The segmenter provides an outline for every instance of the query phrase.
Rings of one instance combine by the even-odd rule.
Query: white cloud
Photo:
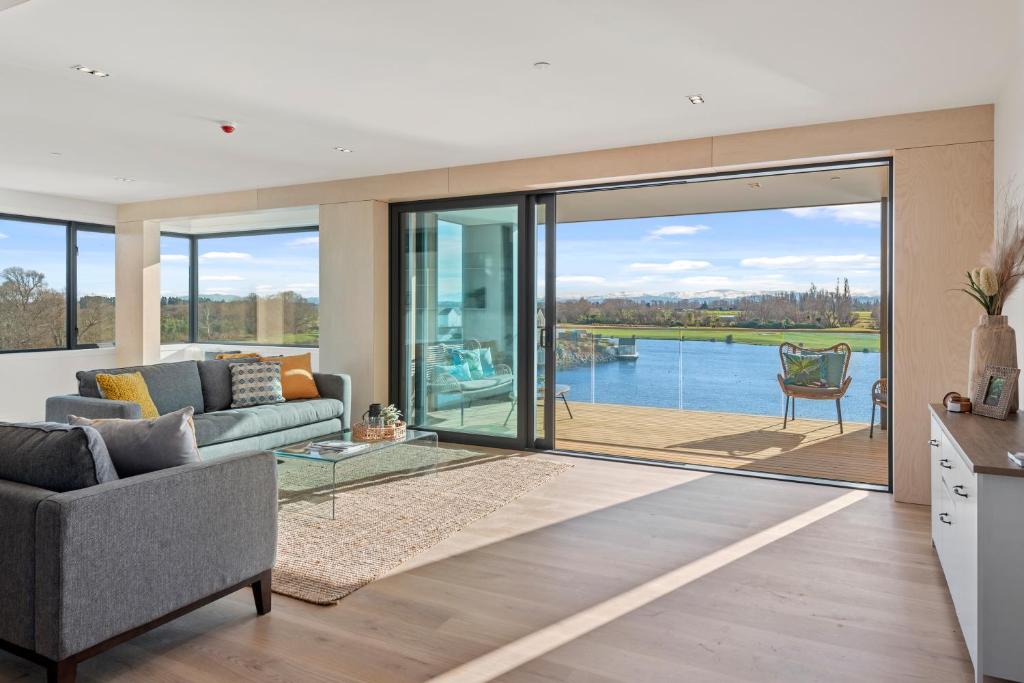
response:
[[[317,289],[319,285],[318,283],[293,283],[285,285],[285,289],[296,290],[304,290]]]
[[[676,281],[680,286],[689,287],[720,288],[729,285],[733,282],[730,278],[722,276],[692,276],[683,278]]]
[[[685,236],[692,235],[711,229],[707,226],[703,225],[673,225],[656,228],[648,233],[646,239],[655,240],[670,236]]]
[[[699,260],[684,260],[677,260],[666,263],[633,263],[628,267],[632,270],[661,273],[666,273],[705,269],[712,266],[711,262]]]
[[[187,262],[189,257],[187,255],[175,254],[161,254],[160,258],[161,262]]]
[[[599,276],[577,275],[556,276],[556,282],[561,283],[590,284],[600,284],[606,282],[606,278]]]
[[[0,233],[0,239],[7,239],[8,237],[6,234],[2,233]]]
[[[206,260],[251,260],[253,255],[243,252],[227,252],[213,251],[211,252],[207,252],[201,255],[200,258]]]
[[[792,255],[773,257],[758,257],[742,259],[740,263],[744,267],[767,268],[802,268],[806,269],[825,268],[833,268],[837,266],[847,266],[861,268],[876,268],[880,266],[880,257],[863,254],[851,254],[849,255],[810,255],[802,256]]]
[[[784,209],[784,212],[799,218],[826,218],[845,223],[862,223],[876,225],[880,223],[880,209],[878,203],[863,203],[832,206],[812,207]]]
[[[314,245],[319,245],[319,235],[309,236],[295,239],[289,242],[288,246],[292,247]]]
[[[204,275],[199,277],[199,280],[204,281],[217,281],[221,282],[238,281],[244,281],[245,277],[234,275]]]

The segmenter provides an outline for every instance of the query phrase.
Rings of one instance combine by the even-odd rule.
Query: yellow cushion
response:
[[[320,398],[313,376],[311,368],[311,353],[292,356],[266,357],[260,358],[261,362],[273,362],[281,364],[281,371],[282,393],[285,400]]]
[[[222,353],[216,355],[215,358],[217,360],[229,359],[246,358],[260,358],[260,353]]]
[[[140,405],[142,418],[149,419],[159,417],[158,411],[154,404],[143,376],[138,372],[117,374],[96,374],[96,381],[100,392],[104,399],[134,402]]]

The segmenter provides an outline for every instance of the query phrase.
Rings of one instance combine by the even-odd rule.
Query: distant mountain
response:
[[[622,292],[587,296],[586,300],[593,303],[600,303],[609,299],[624,299],[643,304],[670,303],[683,301],[701,304],[725,300],[733,300],[745,297],[756,297],[771,294],[789,294],[789,291],[766,291],[756,292],[726,289],[717,290],[664,292],[659,294],[642,293],[642,294]],[[875,295],[859,295],[852,297],[859,304],[875,304],[879,302],[879,297]],[[578,301],[578,296],[560,297],[562,301]],[[795,292],[798,298],[803,293]]]

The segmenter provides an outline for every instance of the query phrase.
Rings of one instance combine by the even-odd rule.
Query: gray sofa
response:
[[[321,398],[235,409],[231,409],[230,363],[247,362],[243,360],[206,360],[155,364],[144,366],[78,372],[79,394],[49,397],[46,402],[46,421],[66,423],[69,415],[90,418],[138,418],[142,415],[137,403],[101,399],[95,379],[97,373],[141,372],[158,411],[163,414],[189,406],[193,406],[195,430],[200,453],[205,460],[244,451],[270,449],[335,433],[351,427],[351,378],[344,374],[313,373]]]
[[[270,453],[241,454],[119,479],[100,436],[93,428],[51,424],[11,425],[0,423],[0,535],[4,547],[0,557],[0,647],[47,667],[50,682],[71,683],[79,662],[224,595],[251,585],[259,615],[270,611],[271,570],[275,561],[277,526],[276,462]]]

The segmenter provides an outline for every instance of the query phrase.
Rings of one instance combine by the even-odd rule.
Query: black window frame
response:
[[[115,226],[69,220],[62,220],[14,214],[0,213],[0,219],[22,222],[65,227],[65,342],[64,346],[23,349],[0,349],[0,355],[9,354],[69,351],[100,348],[111,349],[116,347],[116,337],[111,346],[100,346],[94,343],[82,344],[78,343],[77,314],[78,301],[77,264],[78,249],[77,244],[77,236],[79,232],[88,232],[110,234],[116,234]]]
[[[215,344],[254,347],[308,348],[315,349],[319,348],[319,335],[317,344],[293,344],[223,340],[198,340],[199,268],[199,244],[202,240],[211,239],[295,233],[315,233],[319,236],[320,228],[319,224],[282,228],[244,230],[210,233],[184,233],[172,231],[161,231],[160,236],[187,239],[189,246],[188,251],[189,255],[188,330],[187,340],[183,342],[168,342],[167,345],[180,344]],[[161,345],[165,344],[161,338]]]

